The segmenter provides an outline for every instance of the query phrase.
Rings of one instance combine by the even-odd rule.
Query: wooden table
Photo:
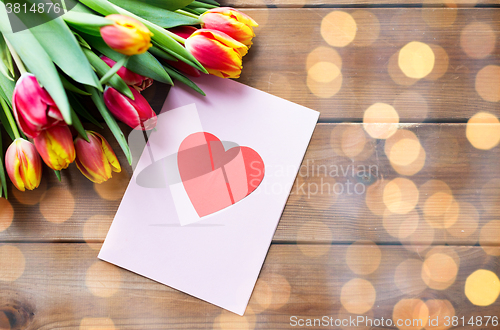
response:
[[[245,60],[240,82],[322,112],[321,116],[244,318],[167,287],[100,261],[96,257],[132,173],[114,140],[108,134],[125,170],[103,185],[94,185],[81,176],[74,165],[63,174],[62,184],[46,169],[40,189],[20,194],[10,185],[10,200],[0,199],[0,329],[297,329],[301,323],[327,317],[332,326],[309,325],[308,329],[336,328],[351,329],[388,328],[386,319],[403,320],[424,319],[425,329],[445,329],[446,316],[464,329],[495,329],[493,317],[486,326],[487,316],[500,317],[498,278],[500,271],[500,124],[500,11],[497,0],[427,0],[363,0],[352,3],[345,0],[236,0],[223,3],[241,8],[260,23],[254,44]],[[374,324],[346,324],[347,319],[370,318]],[[428,316],[439,319],[439,327],[429,327]],[[474,326],[467,325],[473,316]],[[421,329],[403,326],[399,329]]]

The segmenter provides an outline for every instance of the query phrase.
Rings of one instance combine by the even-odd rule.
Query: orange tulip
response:
[[[7,150],[5,158],[6,169],[9,177],[16,188],[21,191],[32,190],[38,187],[41,181],[42,173],[42,165],[40,157],[34,145],[28,141],[21,138],[14,140]]]
[[[248,51],[248,47],[222,32],[208,29],[199,29],[193,33],[190,37],[186,39],[185,46],[188,51],[206,68],[209,73],[224,78],[239,78],[242,68],[242,58]]]
[[[116,51],[126,55],[132,55],[141,54],[147,51],[152,46],[151,41],[151,36],[153,35],[144,24],[133,18],[117,14],[111,14],[113,15],[106,16],[106,18],[115,22],[113,25],[108,25],[101,28],[100,32],[103,39],[109,47]]]
[[[217,30],[226,34],[249,47],[252,45],[252,39],[255,35],[253,28],[259,25],[249,16],[233,8],[227,7],[221,7],[219,8],[215,8],[207,11],[200,16],[203,28]]]
[[[112,172],[121,172],[121,167],[115,154],[109,144],[104,137],[97,133],[92,131],[86,131],[90,142],[85,141],[82,137],[77,137],[74,142],[76,153],[76,165],[83,175],[93,182],[97,183],[101,183],[106,181],[112,177]]]
[[[54,170],[58,170],[66,169],[75,159],[76,155],[71,132],[68,126],[57,126],[41,132],[34,140],[35,146],[47,166]]]

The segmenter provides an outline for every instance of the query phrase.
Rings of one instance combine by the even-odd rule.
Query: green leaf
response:
[[[192,0],[147,0],[148,7],[154,7],[154,10],[162,9],[170,11],[174,11],[178,9],[182,8],[186,6],[192,2]],[[132,11],[125,6],[124,3],[129,2],[133,2],[130,0],[113,0],[109,2],[115,3],[115,4],[128,10]],[[134,2],[139,2],[144,4],[144,1],[133,1]]]
[[[92,51],[87,49],[83,49],[83,51],[89,61],[96,71],[100,77],[104,76],[111,68]],[[116,74],[115,74],[109,79],[108,84],[117,89],[121,93],[127,96],[132,99],[135,99],[132,93],[127,85],[123,80],[123,79]]]
[[[76,86],[71,83],[63,74],[59,74],[61,81],[62,82],[65,89],[76,93],[81,95],[85,95],[89,96],[90,94],[82,90]]]
[[[78,1],[95,11],[105,16],[112,14],[117,14],[118,12],[110,2],[103,0],[80,0]]]
[[[54,100],[62,114],[67,124],[71,126],[71,115],[69,107],[69,103],[63,86],[58,74],[56,67],[42,46],[29,30],[22,31],[18,33],[12,33],[4,2],[0,2],[0,30],[11,44],[30,71],[36,76],[38,80],[45,88]]]
[[[149,50],[149,52],[153,55],[158,58],[158,57],[163,59],[166,60],[174,61],[178,61],[176,58],[170,55],[156,46],[152,46]]]
[[[213,5],[217,7],[220,7],[220,5],[217,1],[213,0],[201,0],[199,1],[204,3]]]
[[[171,66],[169,65],[164,65],[164,69],[175,79],[191,88],[200,94],[204,96],[206,96],[206,94],[193,82],[179,71]]]
[[[70,93],[69,93],[68,97],[71,105],[71,108],[78,114],[90,122],[102,129],[103,127],[98,120],[94,118],[80,102],[74,94]]]
[[[113,134],[123,151],[128,160],[129,164],[132,164],[132,156],[128,145],[125,137],[123,133],[117,123],[115,119],[106,107],[104,103],[103,97],[101,93],[96,89],[86,85],[87,90],[92,94],[92,98],[104,120]]]
[[[195,1],[192,2],[192,3],[187,6],[187,7],[196,8],[204,8],[211,9],[219,7],[218,3],[217,5],[216,5],[203,2]]]
[[[8,119],[5,113],[7,111],[11,112],[11,109],[7,104],[3,98],[1,99],[0,100],[0,121],[11,139],[15,141],[15,135],[12,129]]]
[[[7,185],[4,165],[4,156],[2,144],[1,130],[0,132],[0,179],[1,183],[0,192],[0,197],[2,197],[2,189],[5,193],[5,198],[8,198]]]
[[[125,66],[128,69],[136,73],[153,79],[160,82],[172,85],[173,83],[169,76],[155,57],[147,52],[145,53],[131,56]],[[89,36],[86,39],[92,47],[93,47],[101,53],[117,62],[127,56],[113,50],[100,38]]]
[[[59,182],[61,182],[61,171],[59,170],[54,170],[54,172]]]
[[[0,32],[0,73],[10,80],[14,80],[15,76],[13,64],[11,55],[9,50],[6,44],[2,34]]]
[[[110,2],[143,18],[163,28],[169,28],[186,25],[197,25],[202,22],[198,19],[173,12],[177,8],[169,10],[152,5],[149,0],[147,2],[134,0],[110,0]],[[173,1],[162,1],[165,3],[170,3]]]
[[[61,16],[63,20],[71,26],[79,30],[93,35],[100,36],[100,28],[104,26],[113,24],[113,21],[107,19],[101,16],[96,15],[87,13],[78,12],[73,9],[62,16]]]
[[[73,33],[77,39],[81,47],[86,48],[90,50],[91,50],[91,46],[77,33],[73,31]]]
[[[1,93],[3,97],[10,107],[12,107],[12,98],[15,86],[15,82],[2,75],[0,75],[0,87]]]
[[[58,17],[47,22],[47,23],[31,28],[30,30],[40,43],[55,64],[59,67],[71,78],[78,82],[98,88],[102,88],[88,61],[86,59],[76,38],[68,27],[60,17]]]
[[[78,133],[88,142],[90,142],[87,135],[85,130],[81,122],[76,113],[72,108],[71,111],[73,122],[73,126]]]

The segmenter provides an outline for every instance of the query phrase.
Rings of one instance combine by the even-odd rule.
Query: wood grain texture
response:
[[[388,140],[373,139],[363,129],[363,124],[318,124],[293,188],[274,238],[274,242],[305,242],[342,243],[360,240],[369,240],[380,243],[473,245],[479,243],[482,227],[500,217],[500,150],[498,146],[488,150],[480,150],[473,147],[466,137],[467,126],[463,124],[400,124],[398,133]],[[132,172],[108,131],[106,135],[119,156],[124,169],[108,182],[101,185],[93,184],[83,177],[74,166],[63,173],[63,183],[58,183],[53,173],[46,171],[40,188],[33,192],[19,193],[11,186],[9,203],[13,206],[14,222],[0,232],[0,241],[77,241],[102,242],[105,236],[125,190]],[[421,156],[407,166],[399,166],[388,159],[386,152],[388,148],[393,160],[400,162],[415,156],[420,144],[425,152],[425,161],[420,165]],[[288,169],[275,168],[267,175],[279,175]],[[269,194],[282,188],[261,186]],[[497,246],[500,242],[500,238],[481,243]],[[441,186],[428,188],[430,180],[436,180]],[[398,145],[403,149],[402,159],[398,158]],[[396,189],[395,193],[385,187],[389,183]],[[399,202],[413,204],[408,210]],[[409,141],[412,136],[417,136],[417,144]],[[400,196],[397,191],[405,193]],[[499,227],[492,222],[494,228]]]
[[[479,247],[441,247],[437,250],[429,252],[429,256],[438,253],[452,256],[457,264],[458,271],[446,290],[437,290],[426,287],[419,272],[405,274],[405,283],[401,284],[401,279],[396,270],[403,261],[412,260],[418,263],[425,254],[419,255],[400,246],[372,246],[380,255],[380,263],[373,263],[366,253],[350,253],[349,246],[295,245],[272,245],[244,317],[236,316],[210,304],[127,271],[97,260],[97,253],[92,247],[85,244],[24,244],[0,245],[1,256],[12,264],[11,270],[19,267],[20,254],[24,260],[24,266],[19,277],[14,281],[0,280],[0,325],[8,329],[42,330],[63,329],[85,329],[82,324],[93,324],[103,329],[290,329],[290,317],[294,315],[303,318],[319,318],[325,315],[334,318],[356,318],[357,314],[346,312],[345,307],[350,309],[370,307],[369,300],[374,299],[372,311],[359,313],[373,318],[391,318],[396,304],[403,299],[420,299],[431,306],[430,300],[448,300],[454,310],[451,315],[463,316],[468,320],[471,316],[498,315],[500,301],[485,307],[473,306],[464,295],[465,279],[477,269],[486,269],[498,273],[500,265],[498,259],[489,257]],[[373,292],[358,292],[366,301],[350,302],[342,291],[345,284],[355,278],[360,279],[374,288]],[[352,270],[364,263],[374,264],[372,273],[357,276]],[[0,269],[0,275],[9,274],[5,269]],[[410,317],[413,311],[408,311],[403,316]],[[481,329],[495,329],[490,326]],[[13,251],[6,255],[5,250]]]
[[[254,44],[243,62],[244,69],[241,77],[238,81],[321,112],[321,121],[362,121],[364,112],[370,105],[379,102],[395,105],[402,122],[440,121],[463,122],[480,110],[488,111],[500,116],[498,102],[485,101],[475,90],[476,74],[487,65],[498,65],[499,48],[498,41],[489,54],[483,58],[470,58],[461,46],[461,32],[470,24],[481,22],[482,28],[476,31],[474,24],[471,28],[475,40],[482,40],[479,46],[494,42],[500,28],[500,9],[483,8],[465,9],[396,8],[340,9],[356,18],[359,39],[355,39],[345,47],[331,47],[323,38],[320,31],[322,19],[335,9],[248,9],[244,11],[260,23]],[[318,47],[329,48],[341,58],[341,87],[337,94],[324,98],[315,95],[308,86],[307,57]],[[435,63],[433,71],[425,78],[418,80],[406,77],[397,66],[397,57],[401,48],[412,40],[440,47],[435,53]],[[334,82],[313,85],[321,93],[329,95],[329,90],[338,88],[335,78]],[[338,65],[340,61],[330,55],[315,61],[327,61]],[[444,28],[438,25],[448,24],[452,20],[452,24]],[[318,77],[328,82],[328,76]],[[430,26],[425,19],[434,24],[438,26]],[[480,31],[483,27],[490,32]],[[364,46],[374,39],[370,46]]]
[[[313,7],[317,6],[326,7],[341,7],[345,8],[362,7],[372,7],[376,6],[389,7],[416,7],[421,6],[438,8],[447,6],[451,7],[455,6],[462,7],[487,6],[495,6],[499,5],[499,0],[456,0],[452,1],[436,0],[359,0],[355,1],[341,0],[255,0],[220,0],[221,5],[242,8],[257,8],[269,6],[284,7]]]

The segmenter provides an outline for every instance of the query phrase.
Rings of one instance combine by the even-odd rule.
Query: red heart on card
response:
[[[224,145],[215,135],[204,132],[198,132],[190,135],[184,139],[179,148],[177,159],[180,176],[188,196],[197,213],[201,217],[214,213],[234,204],[253,192],[263,180],[265,167],[262,159],[258,153],[250,147],[236,146],[226,150]]]

